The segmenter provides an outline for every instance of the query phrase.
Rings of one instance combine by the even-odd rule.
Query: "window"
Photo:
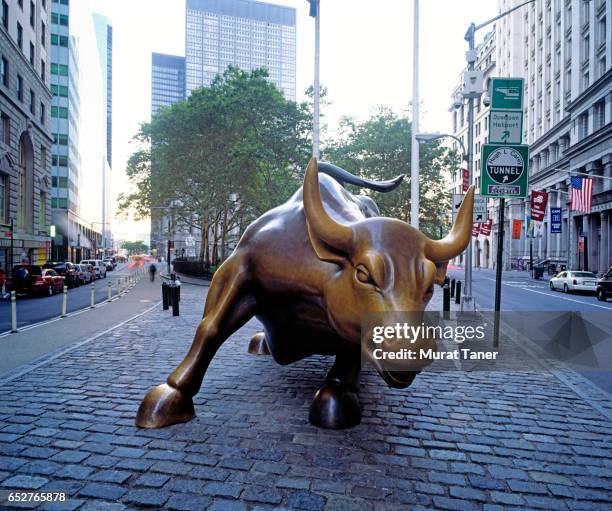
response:
[[[44,22],[45,21],[41,21],[41,43],[44,47],[46,43],[46,26]]]
[[[41,67],[40,65],[41,73],[41,78],[43,81],[44,82],[46,78],[46,64],[44,60],[42,58],[41,61]]]
[[[18,4],[21,9],[23,9],[23,0],[18,0]]]
[[[594,117],[593,121],[594,125],[594,129],[595,131],[605,126],[605,100],[601,100],[594,104],[593,109],[593,113]]]
[[[45,105],[41,100],[40,105],[40,111],[39,109],[40,117],[40,122],[43,124],[45,124],[46,118],[46,109]]]
[[[577,120],[578,136],[578,140],[584,139],[588,134],[588,111],[579,116]]]
[[[6,224],[8,221],[8,217],[7,213],[8,207],[8,175],[0,173],[0,223]]]
[[[10,119],[7,114],[2,113],[1,116],[1,121],[2,127],[1,125],[2,133],[2,142],[7,145],[10,145]]]
[[[57,46],[68,47],[68,37],[55,34],[51,33],[51,45]]]
[[[35,92],[31,89],[30,90],[30,112],[34,115],[36,111],[35,106],[35,100],[36,100],[35,96]]]
[[[35,48],[33,43],[31,41],[30,44],[30,64],[34,65],[35,55]]]
[[[52,62],[51,65],[51,74],[64,76],[68,76],[68,66],[63,64],[57,64]]]
[[[68,26],[68,21],[69,19],[67,15],[60,14],[56,13],[52,13],[51,16],[51,20],[52,24],[55,24],[64,26]]]
[[[8,30],[9,26],[9,7],[6,1],[7,0],[2,0],[2,23],[5,29]]]
[[[30,4],[30,25],[33,29],[35,25],[35,5],[33,1],[31,1]]]
[[[20,101],[23,101],[23,78],[19,75],[18,74],[17,81],[17,96]]]
[[[9,67],[8,60],[4,57],[2,57],[0,61],[0,75],[2,82],[3,86],[8,86],[9,84]]]
[[[40,192],[39,209],[39,231],[47,232],[46,210],[47,206],[47,194],[44,192]]]
[[[68,109],[64,107],[51,106],[51,117],[56,118],[68,119]]]
[[[17,26],[17,43],[20,49],[23,50],[23,29],[20,23],[18,21]]]

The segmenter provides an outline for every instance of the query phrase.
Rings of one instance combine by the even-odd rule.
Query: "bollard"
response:
[[[109,280],[107,284],[108,290],[108,300],[109,302],[112,298],[112,284],[110,280]]]
[[[450,290],[450,294],[451,298],[455,296],[455,291],[456,281],[453,277],[453,279],[451,279]]]
[[[63,318],[67,316],[67,302],[68,290],[67,286],[64,286],[63,288],[62,309],[61,317]]]
[[[122,291],[122,281],[120,277],[118,279],[118,285],[117,283],[118,289],[118,295],[121,295]]]
[[[450,319],[450,287],[447,285],[443,287],[443,318],[446,320]]]
[[[16,333],[18,332],[17,325],[17,318],[16,299],[16,295],[15,291],[11,291],[11,314],[12,326],[11,331],[12,333]]]
[[[455,298],[455,302],[456,304],[460,304],[461,302],[461,285],[462,287],[461,281],[457,281],[456,283]]]
[[[179,316],[179,308],[178,289],[180,289],[176,286],[171,286],[170,289],[172,297],[172,315],[175,316]]]
[[[95,298],[94,294],[95,290],[95,284],[92,283],[90,286],[90,308],[94,308],[95,306]]]
[[[169,308],[168,285],[164,282],[163,281],[161,285],[162,289],[162,298],[163,310],[168,310]]]

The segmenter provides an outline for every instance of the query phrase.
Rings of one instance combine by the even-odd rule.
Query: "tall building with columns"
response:
[[[535,260],[549,260],[597,272],[606,270],[612,262],[612,0],[538,0],[497,21],[495,29],[495,76],[525,78],[523,139],[530,147],[529,177],[530,189],[549,192],[549,207],[561,207],[563,213],[562,234],[550,234],[550,213],[544,221],[540,236],[530,240],[523,233],[520,240],[511,240],[509,233],[505,238],[505,267],[517,267],[528,258],[531,242]],[[569,212],[571,174],[592,176],[594,182],[592,213]],[[510,233],[513,219],[525,220],[529,213],[529,200],[515,199],[507,201],[505,232]],[[499,11],[503,12],[519,4],[519,0],[499,0]],[[474,264],[493,267],[493,250],[487,258],[474,258]],[[497,228],[495,222],[490,245],[495,245]],[[495,201],[490,201],[492,217],[496,220]]]

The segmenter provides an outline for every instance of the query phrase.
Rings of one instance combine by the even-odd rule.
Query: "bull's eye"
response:
[[[370,273],[369,272],[366,267],[362,265],[358,265],[356,268],[356,277],[358,281],[367,284],[375,285]]]

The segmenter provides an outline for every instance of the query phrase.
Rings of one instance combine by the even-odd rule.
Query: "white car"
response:
[[[93,266],[95,272],[96,278],[100,279],[102,278],[106,278],[107,269],[106,268],[106,264],[101,260],[82,260],[79,264],[89,264]]]
[[[550,279],[550,289],[554,291],[557,290],[563,290],[566,294],[575,291],[590,292],[595,293],[597,285],[597,278],[594,273],[585,271],[563,271]]]

